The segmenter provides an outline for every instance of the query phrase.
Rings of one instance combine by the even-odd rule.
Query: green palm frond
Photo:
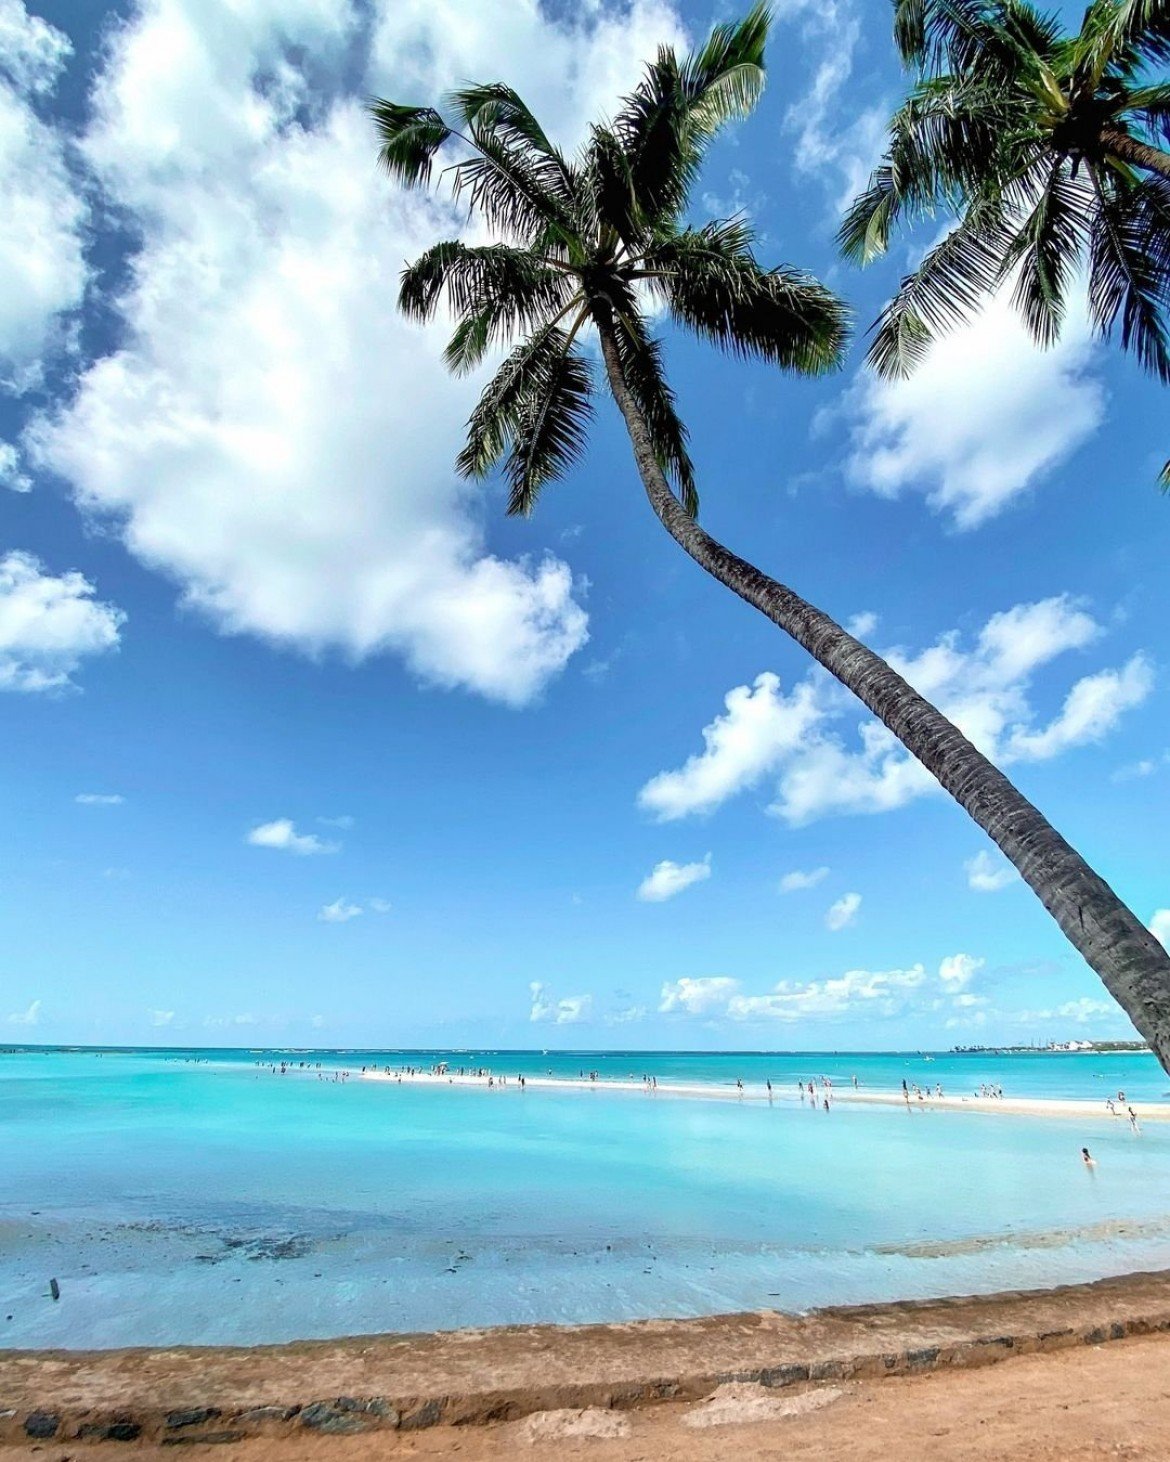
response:
[[[379,160],[395,180],[408,187],[427,186],[431,180],[434,157],[451,135],[441,116],[434,108],[405,106],[374,98],[368,108],[381,142]]]
[[[470,246],[458,241],[446,241],[433,246],[402,272],[398,304],[406,316],[423,322],[432,318],[443,295],[455,315],[468,315],[498,302],[519,327],[528,327],[541,312],[554,310],[565,302],[571,286],[565,273],[549,267],[529,251],[505,245]]]
[[[511,449],[503,468],[509,487],[508,515],[530,516],[544,485],[560,477],[584,454],[592,412],[592,373],[588,363],[569,345],[541,361],[531,378],[531,389],[520,399]]]
[[[1038,343],[1046,347],[1055,344],[1064,321],[1066,297],[1087,241],[1086,223],[1092,199],[1092,188],[1085,176],[1073,177],[1063,159],[1058,159],[1052,166],[1035,205],[1005,252],[1001,273],[1016,273],[1012,299]]]
[[[770,9],[758,3],[742,21],[717,26],[703,49],[681,63],[670,48],[662,48],[633,92],[628,96],[610,125],[629,161],[633,194],[639,213],[649,224],[679,214],[697,174],[706,145],[724,123],[751,113],[764,86],[764,48],[770,23]]]
[[[848,331],[848,312],[840,300],[810,275],[791,268],[761,269],[750,250],[751,232],[742,220],[730,220],[686,230],[660,241],[645,255],[650,286],[665,299],[675,320],[728,351],[744,357],[757,356],[782,367],[816,375],[838,368]]]
[[[906,377],[918,365],[935,335],[969,319],[986,297],[997,288],[1002,278],[1002,259],[1011,236],[997,205],[986,203],[978,213],[969,212],[942,241],[928,252],[917,270],[903,279],[895,297],[884,307],[875,324],[867,362],[881,377]]]
[[[526,338],[510,353],[482,394],[469,420],[466,443],[455,464],[463,476],[484,477],[504,458],[504,474],[509,486],[508,514],[528,515],[532,510],[543,485],[564,473],[583,452],[591,413],[592,376],[588,364],[575,352],[573,332],[551,323]]]
[[[559,190],[550,189],[545,172],[529,150],[506,141],[491,129],[473,128],[471,134],[476,151],[453,167],[453,191],[457,201],[466,201],[471,211],[479,215],[490,228],[508,237],[528,241],[549,230],[561,237],[571,232],[571,220],[566,200]]]
[[[1094,324],[1103,335],[1109,333],[1120,316],[1121,346],[1134,352],[1146,369],[1170,383],[1170,349],[1166,321],[1170,306],[1170,183],[1154,179],[1130,189],[1114,189],[1094,170],[1098,201],[1090,238],[1089,304]]]

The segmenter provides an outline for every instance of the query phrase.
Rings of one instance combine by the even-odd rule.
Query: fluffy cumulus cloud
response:
[[[711,874],[711,855],[707,854],[702,861],[685,864],[679,864],[671,860],[661,860],[642,881],[637,890],[637,898],[642,901],[661,902],[672,898],[697,883],[708,879]]]
[[[739,988],[739,982],[731,977],[683,977],[675,981],[664,983],[660,993],[659,1012],[666,1014],[704,1015],[725,1009],[728,1002]]]
[[[958,529],[972,529],[1000,512],[1063,461],[1097,429],[1104,416],[1105,392],[1091,372],[1091,331],[1083,309],[1071,313],[1058,345],[1042,352],[1034,345],[1005,293],[995,297],[973,321],[937,339],[918,368],[905,380],[887,381],[865,372],[847,392],[841,409],[851,425],[852,450],[846,471],[854,484],[890,499],[908,492],[920,492],[935,511],[947,514]]]
[[[0,376],[11,389],[21,390],[36,382],[39,358],[61,335],[61,315],[81,303],[88,278],[83,249],[88,211],[69,174],[62,134],[39,117],[37,104],[51,93],[71,49],[68,38],[41,18],[29,14],[22,0],[0,0],[0,195],[4,200],[0,223]],[[0,479],[19,490],[27,490],[28,479],[18,472],[10,447],[0,453]]]
[[[848,892],[835,901],[827,910],[824,921],[826,928],[832,932],[836,932],[848,927],[855,923],[862,904],[862,896],[856,892]]]
[[[1156,910],[1149,924],[1149,929],[1158,940],[1170,951],[1170,908]]]
[[[253,846],[289,852],[301,856],[334,853],[339,850],[339,844],[323,840],[315,835],[298,833],[294,822],[287,818],[279,818],[252,828],[246,836],[247,843]]]
[[[965,862],[964,867],[969,888],[978,892],[998,892],[1020,881],[1020,876],[1014,867],[1001,857],[996,857],[984,849]]]
[[[550,1023],[560,1025],[583,1023],[591,1018],[594,998],[589,994],[564,997],[559,999],[549,993],[546,985],[540,982],[531,982],[529,988],[531,1002],[529,1020],[534,1023]]]
[[[840,728],[857,706],[830,678],[815,668],[787,694],[773,673],[728,693],[724,712],[703,730],[704,751],[690,757],[680,769],[655,775],[640,791],[639,804],[664,820],[710,811],[732,796],[768,782],[776,790],[769,810],[795,826],[831,813],[868,813],[892,810],[939,789],[934,779],[878,722],[868,718],[856,724],[856,741],[849,741]],[[1045,760],[1106,737],[1126,712],[1145,701],[1153,685],[1153,671],[1143,654],[1133,655],[1124,665],[1084,676],[1073,683],[1059,707],[1044,720],[1036,706],[1035,677],[1060,656],[1086,649],[1102,634],[1099,624],[1069,596],[1057,596],[992,615],[967,644],[956,630],[918,653],[896,647],[884,652],[887,660],[998,765]]]
[[[125,615],[119,609],[96,599],[94,586],[75,570],[54,576],[33,556],[15,550],[0,559],[0,690],[30,692],[61,690],[74,684],[72,678],[84,659],[116,649]]]
[[[693,813],[713,810],[730,796],[755,784],[787,755],[795,754],[822,717],[816,685],[805,682],[785,697],[778,676],[767,671],[757,677],[752,686],[737,686],[725,696],[725,712],[703,730],[704,751],[689,758],[680,770],[660,773],[644,786],[639,793],[639,804],[663,820],[671,820]]]
[[[116,39],[98,84],[83,152],[101,185],[143,235],[130,285],[116,303],[123,329],[122,347],[88,369],[71,404],[26,435],[35,460],[65,476],[84,509],[118,525],[130,551],[180,584],[185,601],[225,632],[251,634],[310,653],[397,654],[424,681],[520,705],[535,696],[587,639],[587,621],[569,565],[542,548],[534,528],[530,556],[507,560],[487,550],[482,504],[452,473],[462,427],[481,380],[452,381],[441,364],[442,328],[423,330],[398,318],[394,302],[402,262],[468,224],[451,203],[405,192],[377,172],[365,94],[430,99],[459,79],[509,77],[567,142],[631,85],[644,57],[679,28],[662,0],[586,5],[554,18],[534,0],[484,6],[383,0],[369,12],[352,0],[256,0],[244,8],[218,0],[146,0]]]
[[[789,893],[807,890],[817,886],[828,876],[830,869],[825,865],[809,871],[794,870],[782,876],[778,886],[781,893]]]
[[[745,992],[740,981],[730,977],[683,978],[663,985],[658,1011],[681,1018],[697,1016],[710,1020],[744,1023],[795,1023],[805,1020],[828,1020],[848,1016],[893,1018],[913,1009],[933,1011],[967,1011],[984,1000],[968,988],[984,962],[962,953],[946,957],[932,974],[923,963],[887,970],[851,969],[836,977],[810,981],[783,980],[762,993]]]

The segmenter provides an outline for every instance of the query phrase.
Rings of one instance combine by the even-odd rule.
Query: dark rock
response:
[[[76,1434],[78,1440],[114,1441],[128,1442],[137,1440],[142,1430],[141,1423],[128,1419],[119,1419],[109,1423],[88,1423],[80,1426]]]
[[[54,1413],[39,1411],[34,1411],[26,1418],[24,1429],[27,1436],[36,1439],[52,1439],[56,1434],[60,1425],[60,1417]]]
[[[412,1411],[401,1415],[399,1425],[402,1430],[420,1429],[436,1425],[441,1421],[442,1413],[442,1402],[437,1399],[431,1399]]]
[[[347,1406],[324,1402],[314,1402],[300,1411],[299,1418],[301,1424],[312,1429],[328,1433],[351,1433],[365,1430],[365,1425],[361,1417]],[[338,1398],[343,1403],[350,1398]]]
[[[249,1409],[239,1414],[236,1420],[246,1423],[252,1423],[270,1421],[286,1421],[295,1416],[300,1408],[296,1406],[287,1407],[272,1405],[267,1405]]]
[[[218,1417],[221,1413],[218,1408],[208,1407],[171,1411],[166,1418],[166,1424],[169,1429],[179,1429],[195,1425],[201,1425],[207,1421]]]
[[[234,1443],[244,1439],[247,1433],[239,1430],[224,1430],[222,1431],[189,1434],[180,1436],[164,1437],[161,1442],[161,1446],[173,1446]]]

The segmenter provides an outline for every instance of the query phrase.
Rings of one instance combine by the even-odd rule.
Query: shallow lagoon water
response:
[[[1104,1114],[1104,1097],[1122,1088],[1136,1101],[1162,1099],[1170,1083],[1150,1056],[900,1056],[469,1053],[203,1053],[198,1064],[179,1053],[15,1053],[0,1055],[0,1138],[6,1158],[0,1200],[0,1346],[72,1346],[273,1341],[300,1337],[536,1321],[583,1321],[821,1305],[1057,1283],[1170,1264],[1170,1123],[1147,1122],[1139,1135]],[[272,1074],[281,1055],[334,1068],[451,1062],[509,1074],[626,1077],[705,1083],[725,1092],[742,1076],[745,1100],[679,1098],[613,1090],[478,1088],[319,1080],[315,1071]],[[841,1087],[856,1073],[863,1089],[898,1089],[902,1076],[958,1094],[995,1081],[1010,1095],[1094,1098],[1102,1114],[1084,1120],[837,1104],[829,1114],[797,1101],[796,1080],[825,1073]],[[1098,1160],[1090,1170],[1079,1159],[1085,1143]],[[59,1279],[61,1301],[48,1297],[49,1277]],[[772,1105],[763,1098],[765,1076],[777,1089]]]

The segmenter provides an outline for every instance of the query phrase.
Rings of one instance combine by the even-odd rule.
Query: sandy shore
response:
[[[993,1098],[974,1095],[910,1096],[909,1101],[899,1092],[855,1089],[844,1083],[827,1090],[817,1087],[818,1104],[827,1096],[833,1104],[867,1104],[908,1108],[912,1111],[958,1111],[1057,1118],[1097,1119],[1125,1124],[1128,1120],[1123,1110],[1111,1113],[1102,1100],[1001,1097]],[[771,1095],[756,1083],[741,1090],[712,1084],[659,1082],[652,1090],[639,1080],[525,1076],[525,1086],[533,1088],[636,1094],[650,1099],[663,1098],[802,1105],[798,1093],[794,1089],[775,1087]],[[516,1076],[503,1072],[490,1076],[368,1070],[356,1073],[363,1080],[395,1084],[476,1087],[496,1092],[521,1094],[522,1089]],[[1170,1120],[1170,1103],[1133,1102],[1132,1106],[1139,1120]]]
[[[829,1309],[798,1318],[765,1312],[690,1320],[568,1327],[542,1326],[298,1343],[284,1346],[81,1352],[0,1352],[0,1462],[38,1456],[60,1462],[99,1441],[101,1458],[173,1455],[173,1447],[253,1462],[459,1456],[466,1462],[592,1457],[601,1462],[849,1457],[851,1462],[887,1462],[890,1457],[1019,1459],[1166,1458],[1170,1453],[1170,1274],[1159,1273],[1029,1293]]]
[[[642,1412],[546,1412],[519,1421],[419,1432],[327,1437],[308,1435],[254,1437],[228,1446],[192,1445],[181,1449],[209,1462],[378,1462],[382,1459],[458,1458],[460,1462],[579,1462],[765,1462],[820,1462],[844,1457],[853,1462],[888,1462],[894,1457],[942,1462],[1164,1462],[1170,1455],[1170,1337],[1149,1337],[1088,1349],[1023,1357],[995,1367],[858,1383],[806,1392],[791,1399],[741,1396],[736,1407],[724,1408],[719,1424],[694,1425],[714,1410],[710,1404],[667,1403]],[[94,1455],[106,1462],[161,1462],[176,1450],[153,1443],[104,1443]],[[0,1447],[0,1462],[57,1462],[63,1451],[31,1443]]]

